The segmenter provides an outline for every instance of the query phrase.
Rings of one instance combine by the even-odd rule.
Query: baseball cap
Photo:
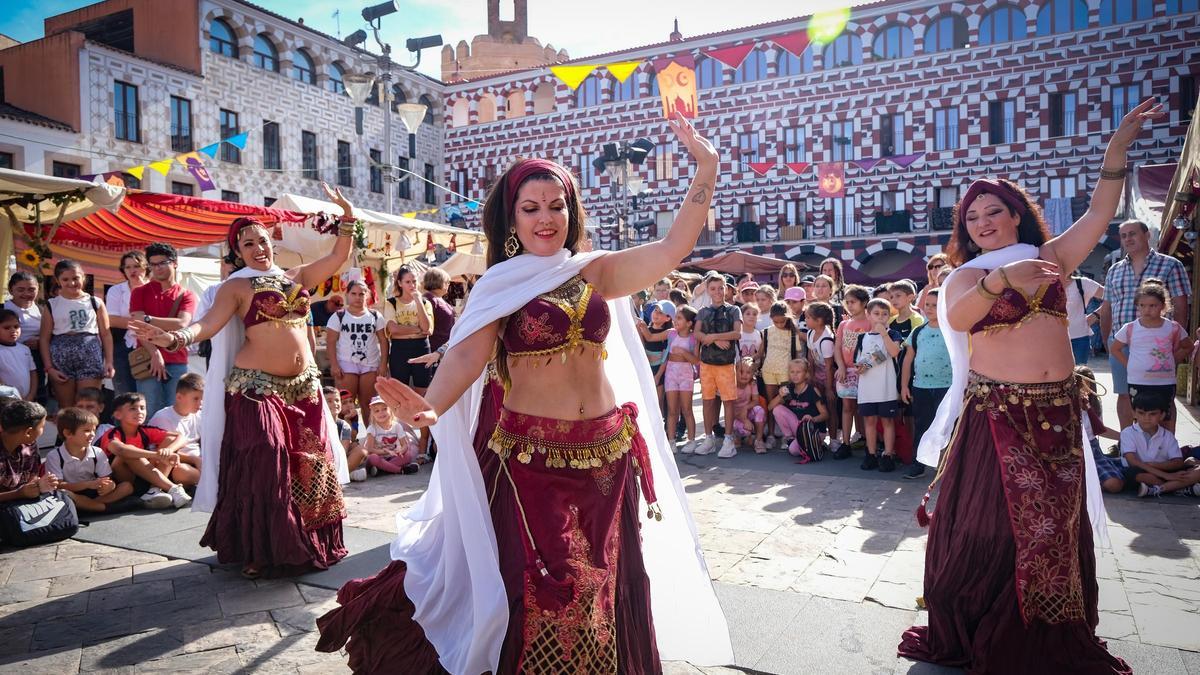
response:
[[[786,289],[784,296],[784,301],[806,301],[806,293],[803,288],[797,286]]]
[[[815,283],[815,276],[811,275],[804,275],[800,280],[800,285]]]
[[[674,304],[667,300],[663,300],[652,303],[650,303],[654,310],[659,311],[673,319],[676,314],[676,308]]]
[[[369,407],[377,404],[387,404],[381,396],[376,395],[369,401]]]
[[[746,290],[757,290],[760,286],[754,280],[750,279],[744,281],[739,285],[738,289],[739,293]]]

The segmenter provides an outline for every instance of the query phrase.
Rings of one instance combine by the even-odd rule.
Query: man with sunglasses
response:
[[[171,244],[155,243],[144,249],[150,273],[149,282],[131,291],[129,309],[131,318],[145,322],[166,331],[182,329],[190,324],[198,303],[196,295],[176,282],[178,254]],[[187,372],[188,354],[186,348],[171,352],[148,344],[151,350],[150,377],[136,380],[136,390],[145,396],[147,414],[151,416],[163,407],[173,404],[177,382]]]

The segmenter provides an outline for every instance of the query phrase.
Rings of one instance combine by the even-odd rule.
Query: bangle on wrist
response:
[[[1128,172],[1128,169],[1124,167],[1117,169],[1110,169],[1101,167],[1100,178],[1103,180],[1123,180],[1126,176]]]
[[[975,287],[978,293],[990,301],[994,301],[1000,298],[1001,294],[992,292],[986,288],[984,281],[986,276],[980,278]]]
[[[1013,288],[1013,287],[1003,267],[1003,266],[997,268],[998,273],[999,272],[1004,284],[1004,288]]]

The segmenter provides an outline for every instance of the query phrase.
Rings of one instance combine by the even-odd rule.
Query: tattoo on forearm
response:
[[[709,183],[699,183],[695,185],[695,193],[690,201],[697,204],[703,204],[709,200],[712,187]]]

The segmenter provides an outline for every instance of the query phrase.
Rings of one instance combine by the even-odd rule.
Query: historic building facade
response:
[[[376,70],[376,57],[302,24],[239,0],[111,0],[45,19],[45,38],[0,50],[6,106],[0,110],[0,164],[32,172],[69,176],[119,171],[182,154],[248,131],[244,149],[224,144],[215,158],[204,160],[218,189],[202,194],[192,176],[176,162],[164,176],[147,167],[139,179],[126,173],[126,182],[145,189],[262,204],[288,193],[321,197],[320,180],[345,188],[354,203],[382,211],[387,205],[385,190],[393,191],[393,212],[417,211],[442,205],[444,194],[415,177],[389,186],[372,162],[382,162],[384,122],[378,96],[362,110],[360,127],[353,102],[344,93],[345,74]],[[425,102],[430,110],[412,142],[398,115],[392,119],[393,162],[439,184],[445,172],[441,83],[427,76],[393,69],[396,102]]]
[[[949,209],[971,179],[989,174],[1012,178],[1034,193],[1059,228],[1085,209],[1111,128],[1127,110],[1149,95],[1167,104],[1170,114],[1130,150],[1130,164],[1169,161],[1178,153],[1195,102],[1200,63],[1200,15],[1195,0],[1038,0],[963,2],[890,0],[852,8],[843,32],[824,44],[812,44],[797,58],[771,40],[807,27],[806,17],[683,39],[677,32],[669,41],[571,61],[572,65],[641,61],[633,76],[621,84],[601,67],[573,91],[543,66],[448,84],[445,90],[447,178],[463,192],[480,199],[494,178],[512,158],[525,155],[552,157],[575,169],[583,182],[586,204],[603,247],[612,248],[664,234],[689,181],[689,165],[665,124],[652,65],[655,59],[685,54],[696,57],[700,104],[697,125],[722,151],[721,180],[698,256],[734,246],[808,262],[833,254],[878,276],[912,258],[886,252],[932,254],[948,240]],[[640,138],[658,143],[655,153],[634,174],[646,182],[637,205],[592,165],[604,146]],[[846,163],[844,199],[818,198],[814,171],[791,172],[784,163],[844,162],[884,158],[869,170]],[[742,66],[734,70],[705,55],[711,49],[753,44]],[[775,163],[760,176],[751,163]],[[888,158],[913,162],[906,168]]]

